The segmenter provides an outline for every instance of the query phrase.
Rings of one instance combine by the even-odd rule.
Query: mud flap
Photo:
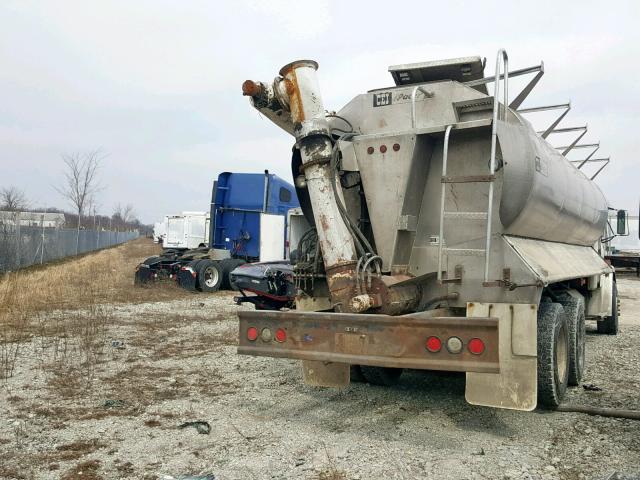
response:
[[[303,360],[302,365],[304,382],[308,385],[330,387],[345,387],[349,385],[350,381],[350,365],[343,363],[339,363],[319,361]]]
[[[528,411],[535,409],[537,402],[537,306],[533,304],[467,303],[467,317],[497,317],[499,321],[499,354],[500,374],[467,372],[465,398],[469,404]]]

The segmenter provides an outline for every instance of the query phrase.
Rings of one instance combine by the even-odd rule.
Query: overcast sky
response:
[[[418,1],[414,2],[245,1],[60,1],[1,0],[0,13],[0,186],[14,185],[24,190],[34,206],[69,207],[52,186],[60,183],[62,169],[61,154],[100,149],[108,153],[100,170],[104,187],[97,200],[99,211],[110,214],[116,202],[132,203],[143,222],[155,222],[165,214],[188,210],[207,210],[212,182],[220,171],[272,171],[290,180],[289,164],[292,138],[255,112],[241,93],[241,82],[247,78],[270,81],[284,64],[299,58],[317,59],[325,107],[336,111],[357,94],[393,83],[386,67],[393,64],[472,55],[486,56],[490,75],[498,47],[507,48],[512,70],[545,61],[545,75],[525,106],[572,101],[572,109],[563,126],[589,124],[588,142],[601,140],[600,154],[612,157],[612,163],[597,180],[613,206],[637,211],[640,179],[636,158],[639,148],[637,110],[640,106],[640,2],[517,2]],[[553,138],[555,145],[571,139]]]

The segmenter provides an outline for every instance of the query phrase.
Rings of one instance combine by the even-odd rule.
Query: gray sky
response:
[[[360,92],[393,84],[386,67],[393,64],[472,55],[488,57],[488,74],[492,71],[497,48],[506,47],[512,70],[545,61],[545,75],[525,105],[572,101],[572,109],[563,126],[589,124],[588,142],[601,140],[600,154],[612,157],[612,163],[600,176],[598,182],[613,206],[637,211],[639,194],[637,113],[640,72],[640,2],[518,2],[426,2],[254,1],[48,1],[2,0],[0,12],[0,186],[14,185],[24,190],[34,205],[68,207],[52,186],[61,182],[61,154],[102,148],[107,154],[101,173],[104,189],[97,198],[100,212],[111,214],[115,202],[133,203],[142,221],[151,223],[167,213],[208,208],[212,180],[222,171],[272,171],[288,179],[292,138],[255,112],[240,92],[243,79],[271,80],[285,63],[301,58],[317,59],[325,107],[337,110]],[[571,139],[552,138],[555,145]]]

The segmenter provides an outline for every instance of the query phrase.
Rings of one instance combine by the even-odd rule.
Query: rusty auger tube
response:
[[[340,212],[332,185],[333,172],[330,166],[333,144],[329,125],[326,118],[316,72],[319,64],[310,60],[300,60],[287,65],[280,70],[280,76],[270,85],[249,80],[243,83],[243,94],[252,98],[253,105],[280,126],[294,135],[301,153],[302,163],[312,207],[332,304],[337,311],[358,313],[376,306],[376,300],[363,298],[368,294],[358,296],[360,301],[351,301],[356,295],[356,264],[357,256],[354,240]]]

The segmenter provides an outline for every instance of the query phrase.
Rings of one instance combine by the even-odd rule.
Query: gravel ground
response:
[[[640,479],[640,422],[567,413],[538,411],[528,413],[469,406],[464,402],[464,375],[406,371],[397,387],[385,388],[356,383],[341,391],[304,386],[297,361],[237,356],[237,309],[228,293],[195,295],[182,300],[110,307],[108,327],[96,341],[101,344],[92,362],[82,361],[82,335],[76,344],[46,341],[35,333],[23,348],[14,375],[0,391],[0,478],[69,479],[168,479],[190,474],[212,474],[217,479],[316,479],[320,480],[441,478],[446,479]],[[621,332],[617,337],[595,335],[593,325],[587,337],[587,373],[583,383],[598,386],[600,391],[571,388],[567,403],[639,409],[640,281],[630,276],[618,281],[622,305]],[[210,434],[201,434],[194,428],[177,428],[182,422],[202,420],[210,424]],[[70,316],[74,312],[56,312],[49,318]]]

